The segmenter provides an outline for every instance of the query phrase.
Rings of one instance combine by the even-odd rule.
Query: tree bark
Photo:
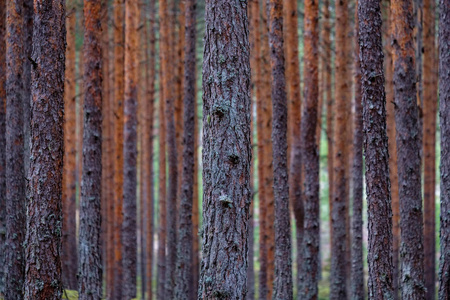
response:
[[[25,255],[23,245],[25,234],[24,224],[26,219],[26,196],[25,189],[26,185],[24,169],[24,134],[23,103],[27,100],[24,96],[24,81],[22,76],[24,61],[24,41],[25,36],[24,27],[24,15],[23,0],[7,1],[6,8],[6,147],[5,151],[6,155],[6,237],[5,260],[5,299],[22,299],[25,267]]]
[[[275,205],[275,273],[273,299],[292,299],[293,295],[292,276],[290,221],[289,208],[289,193],[287,159],[287,106],[285,72],[285,61],[283,43],[283,5],[282,0],[268,0],[269,34],[270,53],[272,72],[271,76],[273,120],[272,129],[273,157],[274,193]]]
[[[441,182],[441,207],[440,230],[440,248],[439,283],[439,299],[450,299],[450,175],[450,82],[450,39],[447,38],[450,36],[450,2],[445,0],[440,0],[439,43],[439,93],[440,105],[439,109],[440,119],[441,141],[441,166],[440,170]]]
[[[300,294],[302,299],[318,299],[319,264],[320,228],[319,169],[319,155],[316,134],[317,134],[319,91],[318,80],[319,44],[319,30],[318,26],[319,10],[319,1],[309,0],[305,2],[304,31],[304,47],[305,53],[304,78],[305,82],[304,89],[304,106],[301,127],[301,135],[304,181],[304,186],[303,197],[305,205],[305,212],[303,246],[297,250],[303,252],[301,280],[302,284]]]
[[[60,257],[61,243],[62,205],[61,201],[62,185],[63,150],[63,132],[65,40],[65,6],[63,1],[34,1],[33,43],[32,64],[31,136],[31,156],[29,172],[27,215],[26,252],[25,287],[25,299],[62,299],[61,262]]]
[[[205,49],[203,68],[203,120],[204,124],[203,135],[203,184],[204,188],[203,217],[203,232],[202,267],[199,288],[199,299],[244,299],[246,295],[247,246],[249,209],[251,200],[250,179],[251,149],[250,110],[251,106],[250,91],[250,71],[247,8],[247,2],[220,0],[216,1],[206,0],[206,20]]]
[[[1,149],[6,149],[6,73],[6,0],[0,0],[0,145]],[[5,262],[6,227],[6,178],[5,174],[6,170],[6,155],[5,151],[0,151],[0,265],[4,266]],[[4,295],[5,286],[4,276],[5,272],[4,268],[0,268],[0,295]]]
[[[402,299],[424,299],[425,293],[423,277],[424,273],[423,226],[421,190],[421,168],[419,130],[419,117],[416,96],[415,73],[415,58],[413,36],[414,21],[411,0],[393,0],[391,4],[392,20],[392,34],[394,77],[394,96],[396,108],[395,112],[396,126],[396,140],[398,148],[397,154],[399,181],[401,242],[401,273]]]
[[[336,65],[335,78],[335,106],[334,111],[337,112],[334,117],[333,166],[333,179],[332,194],[333,192],[332,217],[331,272],[330,276],[331,280],[330,299],[343,299],[347,297],[346,285],[347,271],[347,257],[346,253],[347,249],[347,222],[348,216],[347,197],[347,185],[348,175],[346,172],[347,168],[348,154],[347,140],[348,136],[348,121],[349,113],[348,109],[350,100],[349,76],[347,68],[347,51],[349,50],[347,45],[348,17],[348,0],[337,0],[335,8],[336,12],[336,56],[335,61]]]
[[[183,132],[183,153],[182,162],[183,164],[181,198],[180,202],[177,243],[177,258],[176,299],[195,299],[196,292],[193,288],[192,260],[193,256],[192,214],[195,158],[194,154],[195,150],[195,107],[196,103],[195,99],[196,69],[196,33],[196,0],[189,0],[185,2],[185,41],[184,86],[183,113],[184,111]]]
[[[65,114],[64,131],[64,144],[65,154],[64,159],[63,188],[63,222],[62,245],[62,264],[63,286],[69,289],[77,290],[77,280],[76,276],[78,267],[76,231],[76,194],[77,174],[76,162],[77,148],[76,125],[76,76],[75,72],[76,60],[75,38],[76,24],[76,0],[67,1],[66,8],[68,14],[66,21],[67,34],[66,39],[67,44],[66,49],[65,88],[64,100],[65,106],[64,110]]]
[[[83,57],[84,69],[84,111],[83,150],[83,173],[81,187],[80,222],[79,251],[79,277],[78,290],[80,299],[98,299],[102,297],[102,260],[100,235],[101,231],[101,202],[102,154],[102,44],[101,38],[102,28],[101,24],[102,12],[102,5],[101,0],[84,0],[84,15],[85,23]]]
[[[436,57],[435,34],[435,0],[424,0],[423,7],[423,59],[425,63],[423,65],[423,104],[422,108],[423,114],[423,151],[424,185],[424,258],[426,299],[435,299],[436,265],[436,248],[435,211],[436,207],[435,200],[436,172],[436,123],[437,105],[438,101],[437,96],[437,92],[438,88],[437,84]]]
[[[362,213],[363,207],[363,117],[361,79],[361,69],[359,45],[359,24],[357,3],[356,1],[355,16],[355,26],[354,35],[355,33],[354,64],[354,91],[355,95],[354,102],[354,110],[353,127],[354,131],[353,140],[353,147],[354,151],[353,156],[352,174],[353,188],[352,192],[353,196],[352,236],[351,256],[352,260],[351,267],[351,298],[357,300],[364,300],[365,291],[364,286],[363,229],[363,217]]]

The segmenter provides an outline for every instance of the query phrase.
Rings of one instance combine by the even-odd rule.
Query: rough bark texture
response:
[[[75,37],[76,23],[76,0],[67,1],[66,8],[67,12],[66,23],[67,32],[66,39],[67,44],[66,49],[66,62],[65,75],[64,114],[65,118],[64,127],[64,148],[65,152],[64,159],[63,188],[63,221],[62,244],[62,254],[61,252],[63,284],[65,288],[77,290],[77,277],[76,279],[78,265],[77,256],[76,223],[76,190],[77,178],[76,157],[77,153],[76,120],[76,76],[75,72],[76,60]]]
[[[435,200],[436,172],[436,125],[437,105],[438,101],[437,96],[437,79],[438,73],[436,69],[435,22],[435,0],[424,0],[423,5],[423,59],[425,63],[423,65],[423,104],[422,108],[423,116],[423,151],[424,185],[424,258],[426,299],[435,299],[436,271],[436,252],[435,211],[436,207]]]
[[[319,30],[318,26],[319,10],[319,3],[315,0],[306,0],[305,5],[304,30],[304,48],[305,52],[304,61],[304,78],[305,82],[304,89],[304,106],[301,127],[301,136],[304,182],[303,200],[305,205],[304,235],[302,248],[297,250],[303,252],[302,270],[300,280],[302,283],[299,295],[303,299],[318,299],[319,264],[320,258],[319,254],[320,238],[320,225],[319,170],[319,157],[318,148],[316,140],[318,117],[317,118],[319,97],[318,77],[319,49]]]
[[[203,218],[203,234],[202,265],[199,288],[199,299],[244,299],[246,295],[247,248],[249,208],[251,199],[250,180],[251,150],[250,110],[251,106],[250,91],[250,71],[247,8],[247,2],[235,0],[231,1],[220,0],[216,1],[206,0],[206,27],[203,72],[203,125],[203,183],[204,187]]]
[[[6,117],[6,49],[6,0],[0,0],[0,145],[1,149],[6,149],[6,125],[5,121]],[[0,151],[0,265],[4,266],[5,256],[6,228],[6,179],[5,175],[6,167],[6,155],[5,151]],[[3,295],[4,291],[4,268],[0,268],[0,295]]]
[[[273,117],[272,135],[273,151],[273,165],[275,212],[275,273],[273,299],[292,299],[293,295],[292,273],[291,250],[290,220],[289,207],[289,193],[287,159],[287,103],[285,83],[285,61],[283,43],[283,4],[282,0],[268,0],[269,32],[270,53],[272,72],[271,76]]]
[[[289,138],[291,141],[289,151],[290,160],[289,165],[289,178],[290,200],[295,218],[297,255],[296,259],[297,267],[297,276],[296,281],[297,289],[301,290],[302,258],[303,252],[302,248],[304,225],[304,206],[302,197],[301,178],[301,153],[302,149],[301,136],[301,101],[300,74],[298,46],[298,24],[297,1],[285,1],[284,4],[284,32],[286,43],[285,51],[286,57],[286,72],[287,94],[289,109],[289,119],[288,128],[291,128]]]
[[[364,131],[364,145],[366,161],[366,178],[368,209],[368,254],[369,276],[368,286],[369,292],[369,299],[393,299],[392,272],[392,214],[390,196],[389,163],[388,142],[387,138],[384,81],[382,38],[382,26],[380,0],[359,0],[358,11],[360,56],[361,60],[363,113]]]
[[[24,97],[24,81],[22,76],[24,60],[24,12],[22,0],[7,1],[6,8],[6,149],[2,150],[6,152],[6,237],[5,260],[5,299],[23,299],[23,290],[25,263],[23,244],[25,236],[25,229],[26,212],[25,207],[26,203],[24,163],[24,135],[23,102],[27,100]]]
[[[407,299],[423,299],[425,294],[423,277],[424,273],[423,226],[421,190],[421,183],[419,125],[419,117],[416,96],[415,73],[415,59],[413,35],[414,21],[412,11],[412,3],[408,0],[393,0],[391,4],[392,20],[392,34],[394,77],[394,89],[396,129],[396,140],[398,148],[397,154],[399,181],[401,242],[401,276],[402,298]]]
[[[125,4],[125,87],[124,110],[124,146],[123,151],[124,159],[123,172],[124,176],[123,195],[123,223],[122,227],[123,233],[123,256],[122,260],[123,266],[123,298],[131,299],[136,297],[137,245],[137,216],[136,205],[137,183],[137,113],[138,89],[137,85],[138,79],[138,62],[137,58],[138,44],[138,5],[137,0],[128,0]]]
[[[65,8],[64,1],[36,1],[34,3],[33,45],[32,62],[31,136],[31,154],[28,187],[26,250],[26,260],[25,299],[62,299],[61,265],[60,254],[61,247],[62,207],[61,199],[62,187],[63,145],[63,132],[65,41]]]
[[[122,234],[123,212],[123,188],[124,174],[123,170],[124,162],[123,154],[124,144],[124,111],[123,107],[124,95],[124,36],[123,32],[124,28],[124,0],[115,0],[114,3],[114,91],[114,108],[115,122],[114,126],[115,130],[114,147],[115,145],[114,153],[115,157],[114,166],[114,271],[114,284],[112,292],[112,299],[119,300],[122,296],[123,277],[122,258]]]
[[[364,300],[365,291],[364,290],[364,269],[363,246],[363,217],[362,213],[363,207],[363,117],[361,79],[361,70],[359,44],[359,27],[358,10],[356,5],[355,14],[355,25],[354,72],[354,103],[353,128],[354,132],[353,139],[353,147],[354,151],[353,155],[352,174],[353,190],[352,188],[353,200],[352,233],[351,258],[352,259],[351,266],[351,299],[358,300]]]
[[[195,27],[196,23],[196,0],[187,0],[185,8],[185,39],[186,43],[185,52],[184,79],[184,89],[183,110],[184,114],[183,149],[183,158],[182,184],[179,215],[177,243],[176,294],[175,292],[176,299],[195,299],[196,292],[194,289],[192,267],[193,249],[192,244],[193,240],[192,223],[193,187],[194,183],[195,145],[195,107],[196,103],[195,99],[196,69],[196,55],[195,51],[196,41]]]
[[[102,261],[100,237],[101,229],[101,207],[102,149],[102,54],[101,31],[102,5],[101,0],[84,0],[84,13],[85,23],[83,57],[84,65],[84,111],[83,150],[83,172],[81,186],[79,253],[79,277],[78,290],[80,299],[100,299],[102,295]]]
[[[347,271],[347,257],[346,253],[347,249],[347,222],[348,216],[347,197],[347,179],[348,174],[346,172],[348,157],[347,137],[349,112],[347,107],[350,100],[349,76],[347,68],[348,67],[347,60],[348,42],[346,37],[348,28],[348,0],[336,0],[335,4],[336,14],[336,57],[335,62],[336,66],[335,77],[335,107],[334,111],[337,112],[334,117],[333,166],[333,182],[332,191],[333,195],[332,206],[332,215],[331,272],[330,276],[331,280],[330,299],[343,299],[347,297],[346,285]]]
[[[439,43],[439,88],[440,110],[441,150],[441,167],[440,171],[441,181],[441,206],[440,229],[440,250],[441,254],[440,258],[439,275],[439,299],[450,299],[450,39],[448,38],[450,35],[450,2],[446,0],[440,0]]]
[[[399,189],[398,182],[397,155],[396,139],[394,94],[393,87],[393,71],[392,56],[391,35],[390,35],[392,19],[389,6],[390,2],[387,0],[382,1],[382,7],[385,19],[383,21],[383,36],[385,55],[384,64],[385,62],[385,79],[386,99],[387,121],[387,128],[389,152],[389,171],[391,186],[391,204],[393,216],[392,217],[393,239],[393,281],[394,299],[398,299],[399,293],[399,267],[400,225]]]

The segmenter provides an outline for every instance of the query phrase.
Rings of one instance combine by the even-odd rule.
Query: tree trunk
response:
[[[384,81],[383,62],[383,52],[381,36],[382,27],[380,0],[360,0],[358,7],[360,56],[361,60],[363,112],[364,132],[364,145],[366,161],[366,179],[368,206],[368,225],[369,231],[368,252],[369,280],[368,284],[369,292],[369,299],[393,299],[392,272],[392,228],[390,194],[388,142],[387,138]]]
[[[6,0],[0,0],[0,149],[6,149],[6,74]],[[0,151],[0,265],[5,266],[6,226],[6,178],[5,174],[6,168],[6,155],[5,151]],[[5,272],[4,268],[0,268],[0,295],[4,295],[5,287],[4,276]]]
[[[273,164],[275,211],[275,274],[273,299],[292,299],[293,295],[292,278],[291,245],[290,225],[288,171],[287,166],[287,102],[285,86],[285,63],[283,43],[283,7],[282,0],[268,0],[269,31],[270,53],[272,72],[271,76],[273,117],[272,135],[273,149]]]
[[[195,114],[194,147],[195,147],[194,154],[194,177],[193,200],[193,211],[192,215],[193,223],[193,260],[192,264],[193,280],[193,290],[195,291],[195,295],[197,295],[198,287],[199,283],[200,261],[200,252],[199,229],[199,223],[200,219],[199,208],[199,187],[198,181],[199,161],[199,157],[198,153],[199,149],[199,131],[197,111],[197,101],[195,104]]]
[[[358,9],[356,4],[355,13],[355,41],[354,56],[355,60],[354,67],[354,91],[355,95],[354,102],[354,112],[353,127],[354,131],[353,140],[353,147],[354,151],[353,155],[352,176],[353,188],[352,192],[353,196],[352,236],[351,256],[352,260],[351,265],[351,298],[357,300],[364,300],[365,291],[364,286],[363,230],[363,217],[362,213],[363,207],[363,120],[362,116],[363,112],[362,103],[361,76],[360,54],[358,41],[359,37],[359,28]]]
[[[23,245],[25,236],[25,229],[24,225],[26,218],[26,203],[24,163],[24,135],[23,102],[27,101],[24,96],[24,81],[22,76],[24,60],[24,39],[25,35],[24,28],[24,15],[23,0],[7,1],[6,10],[6,149],[2,150],[6,153],[6,219],[5,277],[5,299],[22,299],[25,267],[25,261]]]
[[[436,57],[435,34],[435,0],[424,0],[423,9],[423,31],[424,35],[423,40],[423,59],[425,63],[423,65],[423,104],[422,108],[423,114],[423,155],[424,179],[424,258],[426,298],[429,299],[435,299],[435,278],[436,269],[435,265],[436,255],[435,211],[436,207],[435,202],[436,170],[436,123],[437,105],[438,101],[437,96],[437,84]]]
[[[424,299],[425,293],[423,277],[424,275],[423,226],[421,188],[421,168],[419,130],[419,117],[416,96],[415,73],[415,58],[413,38],[413,27],[414,21],[412,11],[412,3],[408,0],[392,0],[391,5],[392,18],[393,22],[392,26],[394,78],[394,86],[396,130],[396,140],[398,148],[397,156],[398,162],[400,209],[401,245],[402,267],[401,271],[402,299]]]
[[[302,103],[301,99],[300,76],[300,71],[298,53],[298,24],[297,1],[285,1],[284,12],[286,48],[285,46],[286,62],[287,95],[290,113],[290,118],[288,126],[291,128],[289,137],[291,141],[289,151],[290,158],[289,175],[290,200],[295,218],[297,255],[296,259],[297,267],[297,275],[296,282],[297,288],[300,292],[302,282],[301,278],[302,270],[302,260],[303,251],[302,247],[304,226],[304,206],[302,197],[301,180],[301,129],[301,109]]]
[[[399,295],[399,261],[400,257],[399,253],[400,239],[400,218],[399,195],[397,159],[396,135],[394,95],[393,86],[393,75],[392,52],[390,26],[392,19],[388,1],[383,1],[382,6],[386,19],[383,23],[383,35],[385,55],[385,77],[386,97],[387,119],[387,128],[389,152],[389,170],[391,186],[391,204],[393,215],[392,219],[393,237],[393,281],[394,299],[398,299]]]
[[[33,43],[32,66],[31,137],[31,156],[29,173],[27,211],[26,260],[25,299],[62,299],[61,262],[60,257],[61,243],[62,205],[61,201],[62,185],[63,151],[63,133],[65,38],[65,6],[63,1],[34,1]]]
[[[196,103],[195,99],[196,69],[196,27],[196,0],[187,0],[185,8],[185,51],[184,78],[184,86],[183,113],[184,111],[183,152],[182,162],[183,164],[181,197],[180,201],[177,243],[177,255],[176,299],[195,299],[196,292],[193,288],[192,259],[193,258],[192,247],[193,238],[192,233],[192,214],[193,196],[195,153],[195,107]],[[184,25],[180,24],[181,28]]]
[[[75,38],[76,28],[76,0],[67,1],[66,9],[68,13],[66,20],[67,33],[66,38],[67,43],[66,50],[65,85],[64,104],[65,102],[64,143],[65,154],[64,159],[63,188],[63,222],[62,245],[62,266],[63,284],[65,288],[77,290],[77,279],[76,277],[78,270],[76,226],[76,194],[77,174],[76,162],[77,148],[76,125],[76,76],[75,72],[76,60]]]
[[[114,142],[115,146],[114,152],[115,157],[114,166],[114,250],[114,284],[112,294],[114,300],[122,299],[123,274],[122,261],[122,241],[123,207],[123,192],[124,174],[123,170],[124,162],[123,152],[124,148],[124,110],[123,106],[124,96],[124,0],[115,0],[114,4],[114,93],[115,103],[114,107],[115,113],[115,138]]]
[[[441,166],[440,170],[441,182],[441,199],[440,248],[439,285],[439,299],[450,299],[450,175],[450,82],[450,39],[448,38],[450,35],[450,2],[445,0],[440,0],[439,43],[439,93],[440,105],[439,109],[440,119],[441,141]]]
[[[233,0],[231,5],[225,0],[212,1],[206,0],[206,16],[205,53],[203,67],[203,97],[204,101],[203,118],[204,123],[203,136],[203,184],[204,188],[203,217],[203,232],[202,267],[199,288],[199,299],[244,299],[246,295],[247,246],[249,209],[251,200],[250,179],[251,149],[250,110],[251,106],[250,91],[250,71],[247,8],[246,2]]]
[[[348,0],[336,0],[336,56],[335,61],[336,65],[335,78],[335,106],[334,111],[337,112],[334,117],[333,166],[333,179],[332,194],[333,192],[332,217],[331,272],[330,276],[331,280],[330,299],[343,299],[347,297],[346,285],[347,271],[347,259],[346,250],[348,209],[347,204],[347,186],[348,175],[346,172],[348,157],[348,153],[347,140],[348,136],[347,129],[349,113],[348,109],[350,100],[349,76],[347,68],[347,54],[348,48],[347,44],[348,12]]]
[[[84,71],[84,111],[83,150],[83,173],[81,187],[80,222],[79,251],[79,279],[78,290],[80,299],[98,299],[102,297],[102,267],[100,235],[101,231],[101,207],[102,149],[102,54],[101,31],[102,5],[101,0],[84,0],[84,15],[85,23],[83,57]]]
[[[302,154],[304,170],[304,186],[303,197],[305,205],[305,212],[303,246],[297,250],[303,252],[302,270],[301,277],[302,287],[299,293],[302,299],[318,299],[319,264],[320,258],[319,254],[320,238],[320,209],[319,186],[319,156],[316,136],[317,132],[319,95],[318,90],[319,35],[318,21],[319,15],[319,1],[309,0],[305,3],[304,32],[304,45],[305,53],[304,78],[305,82],[304,89],[304,98],[305,103],[302,116],[301,133]]]

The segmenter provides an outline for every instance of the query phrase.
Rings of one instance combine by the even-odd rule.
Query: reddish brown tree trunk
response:
[[[402,256],[401,264],[402,264],[401,272],[402,298],[407,299],[424,299],[425,293],[423,277],[424,273],[423,226],[421,190],[421,168],[419,130],[419,116],[416,98],[415,71],[415,58],[413,36],[414,21],[411,0],[393,0],[391,4],[392,20],[392,34],[394,77],[394,96],[396,108],[395,112],[396,126],[396,140],[398,148],[397,156],[398,162],[400,206],[401,248],[400,252]]]
[[[61,262],[60,258],[62,210],[61,196],[62,190],[63,144],[64,74],[65,42],[65,6],[63,1],[34,1],[33,43],[32,66],[31,134],[31,156],[29,172],[28,192],[26,245],[25,294],[25,299],[62,299]]]
[[[6,149],[6,93],[6,21],[6,0],[0,0],[0,145],[1,149]],[[6,155],[5,151],[0,151],[0,265],[4,266],[5,260],[6,225],[6,179],[5,175],[6,167]],[[4,291],[4,268],[0,268],[0,295],[3,295]]]

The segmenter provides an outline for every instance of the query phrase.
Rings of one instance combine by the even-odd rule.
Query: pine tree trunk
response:
[[[205,51],[203,67],[203,97],[204,101],[203,110],[204,127],[203,132],[203,184],[204,188],[203,217],[203,233],[202,266],[199,290],[199,299],[244,299],[246,295],[247,246],[249,209],[251,199],[250,180],[251,148],[250,111],[251,107],[250,90],[250,71],[247,8],[246,2],[233,0],[231,5],[225,0],[212,1],[208,0],[206,4],[206,18]],[[233,24],[232,28],[227,24]]]
[[[360,300],[364,300],[365,291],[364,286],[363,229],[363,217],[362,213],[363,207],[363,120],[362,116],[363,112],[362,103],[361,76],[360,54],[358,41],[359,35],[359,27],[358,10],[356,4],[355,13],[355,41],[354,56],[355,60],[354,65],[354,91],[355,95],[354,102],[354,110],[353,127],[354,131],[353,140],[353,147],[354,151],[353,155],[352,176],[353,188],[352,192],[353,196],[352,236],[351,256],[352,260],[351,265],[351,299]]]
[[[435,211],[436,207],[435,202],[436,170],[436,125],[437,103],[438,103],[437,94],[438,87],[437,84],[436,57],[435,34],[435,0],[424,0],[423,7],[423,31],[424,35],[423,40],[423,59],[424,61],[423,68],[423,149],[424,185],[424,260],[426,297],[428,299],[435,299],[436,263]]]
[[[395,112],[396,126],[396,140],[398,148],[397,156],[398,162],[400,209],[401,245],[402,266],[401,271],[402,299],[423,299],[425,294],[423,277],[424,273],[423,226],[421,190],[421,169],[419,127],[419,116],[416,98],[415,71],[415,58],[412,27],[414,23],[412,5],[409,0],[392,0],[391,9],[393,22],[392,26],[394,78],[394,96],[396,108]]]
[[[124,109],[123,105],[124,97],[124,0],[114,0],[114,84],[115,136],[114,143],[115,147],[114,152],[115,159],[114,164],[114,251],[114,285],[112,293],[112,299],[118,300],[122,298],[123,275],[122,260],[122,241],[123,207],[123,191],[124,175],[123,171],[124,161],[123,153],[124,145]]]
[[[350,101],[349,74],[347,60],[348,43],[347,39],[348,23],[348,1],[344,0],[337,0],[335,8],[336,12],[336,56],[335,61],[336,65],[335,78],[335,106],[334,110],[336,113],[334,117],[333,166],[333,181],[332,191],[333,195],[332,214],[331,272],[330,276],[331,280],[330,299],[343,299],[347,297],[346,285],[347,277],[351,274],[347,274],[347,223],[348,219],[347,194],[347,181],[348,149],[347,144],[348,140],[348,123],[349,113],[348,109]]]
[[[450,299],[450,175],[450,82],[450,39],[448,38],[450,35],[450,2],[445,0],[440,0],[439,43],[439,93],[440,105],[439,109],[440,119],[441,141],[441,166],[440,170],[441,182],[441,199],[440,248],[441,253],[439,271],[439,299]]]
[[[26,206],[24,162],[24,134],[23,103],[28,100],[24,98],[24,81],[22,75],[25,56],[24,55],[24,15],[23,0],[7,1],[6,8],[6,147],[5,151],[6,155],[6,229],[5,268],[5,299],[22,299],[25,267],[25,255],[23,246],[25,235]]]
[[[287,105],[285,75],[285,62],[283,42],[283,5],[281,0],[268,0],[269,34],[270,53],[272,72],[271,76],[273,117],[272,135],[273,149],[273,165],[275,212],[275,275],[273,297],[275,299],[292,299],[293,295],[292,276],[290,221],[289,208],[289,193],[287,159]]]
[[[62,264],[63,286],[69,289],[77,290],[77,276],[78,268],[76,230],[76,194],[77,174],[76,162],[77,148],[76,125],[76,76],[75,72],[76,60],[75,38],[76,24],[76,1],[72,0],[67,3],[66,8],[68,15],[66,19],[66,24],[67,32],[66,39],[67,43],[66,50],[65,87],[64,101],[65,105],[64,140],[65,154],[64,159],[63,188],[63,222],[62,245]]]
[[[61,245],[62,203],[61,199],[62,187],[63,147],[64,72],[65,54],[65,6],[63,1],[34,1],[33,43],[32,66],[31,137],[31,156],[29,173],[27,211],[26,260],[25,299],[62,299],[61,263],[60,255]]]
[[[304,31],[304,45],[305,53],[304,78],[305,82],[304,91],[304,105],[301,128],[301,136],[304,182],[304,190],[302,195],[304,200],[305,206],[304,235],[302,248],[298,250],[303,252],[301,280],[302,284],[299,294],[302,299],[318,299],[319,267],[320,226],[319,169],[319,157],[316,134],[317,134],[319,91],[318,83],[319,41],[319,32],[318,23],[319,11],[318,2],[314,0],[307,0],[305,4]]]
[[[199,186],[198,181],[199,173],[199,131],[197,111],[197,101],[195,104],[195,114],[194,147],[195,147],[194,154],[194,177],[193,200],[193,211],[192,215],[193,223],[193,260],[192,264],[193,282],[193,288],[195,292],[195,296],[197,294],[199,284],[200,260],[200,252],[199,229],[199,223],[200,219],[199,208]]]
[[[101,31],[102,5],[101,0],[84,0],[84,15],[85,23],[83,57],[84,71],[84,109],[83,152],[83,172],[81,186],[79,253],[79,277],[78,290],[80,299],[98,299],[102,297],[102,260],[100,235],[101,231],[101,203],[102,155],[102,54]]]
[[[1,149],[6,149],[6,73],[6,0],[0,0],[0,145]],[[0,151],[0,265],[5,266],[6,226],[6,178],[5,174],[6,168],[6,155],[5,151]],[[4,268],[0,268],[0,295],[4,295],[5,287],[4,276],[5,272]]]

